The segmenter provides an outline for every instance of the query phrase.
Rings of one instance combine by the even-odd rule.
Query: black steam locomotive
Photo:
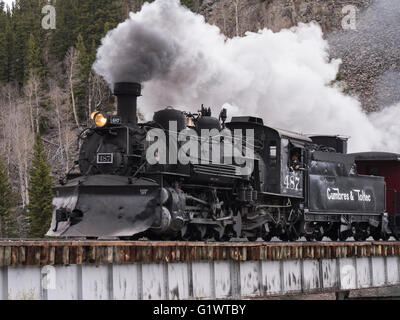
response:
[[[138,239],[201,240],[213,239],[221,241],[237,238],[253,241],[259,238],[269,241],[273,236],[285,241],[293,241],[301,237],[319,241],[325,236],[335,241],[353,237],[361,242],[371,236],[375,239],[388,239],[391,235],[385,208],[385,182],[383,177],[358,175],[353,156],[347,154],[347,138],[335,136],[308,136],[265,126],[262,119],[249,116],[232,118],[231,122],[226,123],[226,110],[222,111],[219,119],[212,117],[210,109],[203,108],[198,114],[185,113],[169,107],[154,114],[153,122],[137,123],[137,99],[141,94],[141,85],[134,83],[116,83],[114,89],[118,102],[118,114],[107,116],[99,112],[93,112],[94,126],[83,131],[80,136],[82,142],[78,161],[79,173],[70,172],[54,191],[53,214],[52,224],[47,236],[57,237]],[[221,150],[228,137],[220,132],[231,132],[240,133],[239,138],[232,138],[234,147],[230,149],[242,160],[250,160],[251,170],[243,170],[243,162],[206,161],[174,162],[149,161],[149,149],[159,139],[148,139],[152,132],[169,134],[189,131],[189,140],[204,130],[217,132],[210,141],[203,143],[200,152],[210,153],[214,150]],[[150,153],[156,159],[167,158],[187,142],[179,139],[173,140],[167,138],[165,147]],[[248,154],[240,148],[247,144],[254,150]],[[184,156],[188,156],[186,149],[182,151]]]

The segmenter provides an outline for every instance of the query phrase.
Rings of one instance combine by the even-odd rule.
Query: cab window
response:
[[[271,141],[269,144],[269,158],[270,166],[276,166],[277,162],[277,142],[275,141]]]
[[[303,150],[304,150],[303,146],[296,142],[291,141],[289,147],[289,153],[288,164],[289,168],[298,168],[302,167],[303,161]]]

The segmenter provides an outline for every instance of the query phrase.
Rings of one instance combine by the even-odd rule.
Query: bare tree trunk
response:
[[[7,94],[7,98],[9,106],[9,118],[13,112],[13,104],[12,99],[11,86],[8,86]],[[10,166],[10,162],[12,149],[12,141],[11,139],[7,139],[8,143],[8,150],[7,154],[9,155],[7,159],[7,163],[8,167]],[[10,124],[10,121],[8,121],[8,124]],[[11,130],[12,126],[12,124],[10,127]]]
[[[200,8],[200,2],[199,0],[195,0],[194,3],[194,8],[193,8],[196,13],[198,13]]]
[[[29,205],[29,191],[28,193],[29,185],[29,171],[28,156],[26,153],[24,157],[23,168],[24,181],[25,185],[24,184],[25,195],[26,199],[25,200],[26,205]],[[27,137],[25,137],[25,147],[24,149],[25,151],[30,150],[30,146],[29,148]]]
[[[68,172],[70,169],[69,165],[70,161],[69,152],[70,154],[71,138],[72,134],[71,133],[68,123],[65,124],[64,134],[65,140],[64,138],[65,143],[66,165],[66,171]]]
[[[16,153],[16,157],[18,169],[18,173],[20,188],[20,193],[22,201],[22,207],[26,207],[27,203],[25,185],[26,187],[24,176],[24,163],[21,148],[22,144],[23,146],[25,145],[20,143],[21,138],[20,135],[20,129],[19,125],[18,116],[19,115],[15,114],[14,126],[15,130],[13,134],[15,137],[18,144],[15,149]]]
[[[35,126],[34,123],[33,109],[32,100],[33,93],[31,89],[33,89],[28,87],[27,91],[28,99],[29,111],[30,119],[31,129],[34,131]],[[29,84],[28,85],[29,87]]]
[[[90,73],[88,80],[88,108],[87,125],[89,126],[90,117],[91,113],[92,97],[92,73]]]
[[[60,106],[57,102],[55,105],[56,109],[55,107],[57,117],[57,121],[58,137],[58,142],[60,150],[61,157],[61,161],[64,162],[64,166],[66,167],[66,165],[64,161],[64,150],[62,138],[62,128],[61,113]]]
[[[34,83],[35,87],[34,94],[35,92],[35,98],[36,116],[35,122],[36,124],[36,128],[35,133],[38,133],[40,129],[39,124],[39,107],[40,109],[39,100],[39,95],[38,90],[39,84],[35,79]]]
[[[51,90],[49,95],[52,103],[54,105],[52,117],[52,121],[56,124],[58,133],[57,138],[58,139],[57,144],[53,143],[54,142],[43,140],[48,143],[54,145],[59,149],[53,155],[53,159],[57,159],[61,165],[64,171],[68,169],[68,152],[67,147],[65,143],[65,132],[64,127],[69,125],[69,116],[70,112],[68,103],[64,103],[69,99],[69,92],[63,90],[58,86],[56,80],[50,83]]]
[[[69,79],[70,89],[71,98],[72,106],[75,122],[78,128],[80,129],[80,126],[77,113],[75,99],[73,85],[72,78],[72,74]],[[72,64],[71,66],[71,71],[72,69]]]
[[[66,62],[68,69],[68,78],[69,88],[72,106],[73,113],[75,122],[78,128],[81,129],[78,116],[74,91],[74,85],[76,81],[76,67],[77,59],[78,57],[74,48],[73,47],[69,49],[69,50],[66,57]]]
[[[226,24],[226,16],[223,3],[222,0],[219,5],[220,7],[220,13],[222,17],[223,21],[223,34],[226,35],[227,35]]]
[[[30,72],[30,76],[28,81],[24,89],[25,94],[28,99],[28,106],[30,119],[29,119],[32,131],[36,133],[39,132],[40,107],[40,80],[38,76],[34,72]],[[32,103],[34,98],[34,104]]]
[[[236,31],[236,35],[238,38],[240,34],[239,33],[239,14],[238,10],[239,2],[241,0],[236,0],[234,1],[235,9],[235,17]]]

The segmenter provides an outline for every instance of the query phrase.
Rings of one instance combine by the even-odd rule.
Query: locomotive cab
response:
[[[253,117],[233,117],[231,122],[226,125],[231,130],[242,130],[244,135],[246,130],[254,130],[255,142],[255,150],[263,169],[255,173],[259,176],[257,180],[260,181],[260,191],[266,195],[273,194],[298,198],[304,198],[303,194],[304,172],[301,167],[305,159],[305,146],[313,141],[309,138],[303,135],[288,131],[265,126],[262,119]],[[298,166],[292,167],[292,156],[297,155]]]

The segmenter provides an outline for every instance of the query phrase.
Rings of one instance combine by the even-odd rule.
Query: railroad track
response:
[[[315,244],[319,243],[326,244],[330,244],[367,243],[400,243],[400,241],[396,241],[394,237],[387,241],[374,241],[371,236],[371,240],[361,241],[350,240],[344,241],[332,241],[328,240],[316,241],[308,241],[304,240],[292,241],[285,241],[277,240],[265,241],[261,240],[257,241],[250,241],[246,239],[233,239],[230,241],[221,242],[223,241],[182,241],[160,240],[151,240],[147,239],[133,240],[105,239],[93,239],[79,238],[63,239],[59,238],[55,239],[47,238],[0,238],[0,244],[6,242],[62,242],[60,243],[67,242],[115,242],[124,243],[122,242],[131,243],[179,243],[194,244],[198,243],[217,244],[250,244],[254,243],[261,244]]]
[[[371,241],[361,242],[226,242],[190,242],[168,241],[144,241],[84,240],[18,239],[0,240],[0,266],[33,265],[52,265],[122,263],[142,262],[146,263],[231,260],[236,261],[249,261],[313,259],[329,259],[373,257],[400,257],[400,242],[396,241],[382,242]]]

